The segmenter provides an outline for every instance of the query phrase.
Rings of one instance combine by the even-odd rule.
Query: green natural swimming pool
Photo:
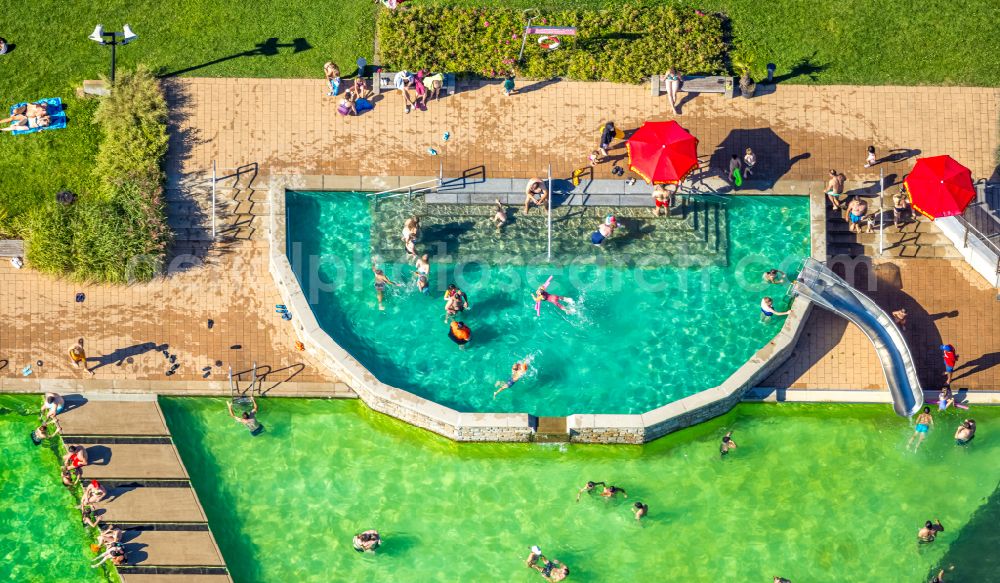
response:
[[[762,325],[758,307],[763,296],[774,296],[777,308],[787,307],[786,287],[762,283],[762,273],[773,266],[791,273],[809,251],[808,200],[804,197],[735,197],[726,202],[702,201],[699,209],[714,209],[717,215],[690,214],[686,223],[670,218],[651,220],[648,209],[618,209],[624,225],[605,250],[596,250],[583,239],[596,222],[577,207],[557,209],[554,214],[556,262],[539,264],[535,253],[545,251],[544,220],[538,211],[526,218],[511,210],[513,222],[501,235],[489,224],[489,207],[434,207],[400,199],[383,202],[376,213],[363,193],[287,192],[288,257],[321,327],[382,381],[459,410],[563,415],[575,413],[640,413],[721,383],[779,331],[783,317]],[[400,261],[398,230],[412,212],[425,217],[425,235],[417,249],[431,253],[431,293],[421,294],[414,284],[413,265]],[[455,281],[468,294],[472,307],[460,317],[472,330],[472,341],[461,350],[447,337],[441,292]],[[537,316],[530,293],[550,275],[555,276],[548,291],[575,299],[575,313],[566,314],[547,304]],[[385,312],[377,309],[370,263],[374,254],[390,278],[406,286],[388,288]],[[494,383],[507,379],[514,361],[532,359],[527,377],[494,400]]]
[[[61,458],[48,442],[35,447],[29,437],[37,425],[39,397],[0,395],[0,450],[4,459],[0,466],[0,580],[15,582],[102,582],[108,580],[103,569],[97,570],[88,567],[94,555],[89,548],[90,539],[81,523],[79,511],[73,507],[79,502],[61,483],[59,471]]]
[[[531,544],[571,566],[571,582],[636,581],[768,581],[777,574],[798,582],[885,581],[926,581],[939,563],[957,561],[947,581],[991,581],[997,535],[995,526],[982,521],[997,514],[1000,444],[994,437],[1000,410],[984,408],[935,416],[938,424],[918,453],[904,451],[913,428],[885,406],[805,405],[741,405],[726,415],[640,447],[519,444],[457,444],[373,412],[356,401],[263,400],[260,414],[268,430],[256,439],[227,417],[223,399],[161,399],[161,406],[230,569],[237,583],[356,581],[542,581],[522,563]],[[587,497],[576,504],[574,494],[588,480],[603,480],[627,489],[629,499],[610,501]],[[386,543],[376,556],[356,554],[351,548],[351,535],[369,528],[379,528]],[[957,448],[951,438],[961,414],[975,414],[980,434],[969,448]],[[939,517],[947,529],[932,545],[916,545],[915,533],[924,520]],[[718,455],[719,438],[730,429],[740,447],[724,461]],[[627,507],[637,499],[650,505],[649,518],[637,524]]]

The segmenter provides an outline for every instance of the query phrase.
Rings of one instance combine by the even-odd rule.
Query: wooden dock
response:
[[[67,410],[59,415],[65,444],[85,445],[91,465],[83,467],[83,480],[98,479],[108,490],[108,497],[97,505],[97,514],[102,521],[120,526],[125,531],[124,542],[130,564],[117,568],[124,583],[232,583],[230,575],[210,529],[203,509],[193,488],[154,395],[67,396]]]

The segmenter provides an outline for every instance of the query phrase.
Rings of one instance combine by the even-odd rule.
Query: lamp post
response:
[[[128,44],[137,38],[137,35],[133,32],[128,24],[124,24],[122,32],[106,32],[100,23],[95,28],[89,39],[102,45],[111,45],[111,57],[110,80],[112,85],[115,80],[116,56],[116,46]]]

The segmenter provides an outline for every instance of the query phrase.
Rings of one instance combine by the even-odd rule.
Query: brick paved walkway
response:
[[[374,111],[353,119],[339,116],[322,80],[182,79],[167,83],[173,118],[168,173],[172,183],[210,171],[214,159],[222,168],[257,162],[261,178],[280,173],[363,175],[434,175],[440,161],[450,176],[485,163],[487,177],[523,177],[543,173],[550,162],[557,178],[582,165],[596,143],[599,123],[610,118],[631,129],[646,119],[669,119],[665,98],[651,98],[648,87],[563,82],[522,87],[523,94],[503,99],[497,84],[460,85],[459,93],[430,104],[429,111],[404,114],[398,94],[381,95]],[[69,364],[65,353],[79,335],[87,338],[88,356],[101,358],[96,379],[202,380],[204,367],[211,366],[208,379],[224,381],[226,365],[245,370],[254,361],[289,373],[299,371],[294,381],[332,381],[332,377],[294,351],[292,330],[273,312],[278,297],[267,271],[262,221],[248,213],[257,228],[244,230],[249,238],[212,251],[208,265],[183,271],[152,283],[133,287],[81,286],[0,264],[0,359],[10,360],[0,376],[12,381],[27,363],[43,359],[33,378],[81,378]],[[897,161],[882,166],[897,179],[912,166],[912,156],[950,153],[981,177],[993,172],[1000,90],[980,88],[813,87],[786,86],[751,100],[701,96],[682,102],[680,122],[701,139],[700,152],[721,167],[731,152],[753,146],[777,192],[804,193],[833,166],[855,181],[876,178],[879,170],[863,170],[864,150],[870,142]],[[997,330],[974,333],[970,323],[999,318],[962,278],[957,294],[970,294],[969,305],[982,306],[983,320],[961,311],[960,318],[936,321],[967,362],[990,352],[985,344]],[[814,343],[821,337],[839,353],[864,358],[868,373],[844,380],[849,387],[881,383],[873,351],[852,327],[837,340],[842,325],[819,312],[814,318]],[[791,384],[835,386],[838,379],[824,379],[830,361],[810,352],[817,366],[781,377]],[[912,274],[930,265],[922,262],[901,265],[906,293],[924,276]],[[930,314],[957,306],[912,292]],[[156,349],[166,343],[181,365],[169,378],[167,361]],[[991,368],[958,381],[995,383],[997,371]],[[934,281],[955,282],[951,267],[937,267],[926,285]],[[88,294],[82,305],[72,301],[78,290]],[[610,165],[603,164],[596,175],[608,178]],[[440,140],[444,130],[453,136],[446,145]],[[625,149],[616,146],[611,153],[621,158]],[[427,154],[429,146],[438,149],[440,157]]]
[[[360,175],[436,175],[441,161],[447,175],[485,164],[488,177],[523,177],[544,172],[549,162],[558,177],[586,164],[586,157],[597,144],[599,125],[610,118],[626,129],[637,127],[643,120],[671,118],[665,97],[651,97],[648,87],[604,83],[544,82],[522,87],[524,93],[505,99],[497,84],[460,85],[457,94],[430,103],[427,111],[404,114],[400,95],[390,92],[378,96],[375,109],[358,117],[343,117],[336,112],[338,100],[326,96],[323,80],[199,79],[171,80],[170,98],[189,113],[179,127],[187,140],[182,167],[172,167],[173,172],[207,170],[215,159],[221,167],[259,162],[263,174],[282,173]],[[831,167],[846,173],[849,180],[878,178],[878,168],[863,169],[866,146],[875,144],[880,154],[900,161],[883,165],[885,172],[900,177],[912,166],[911,156],[949,153],[971,168],[976,178],[992,175],[1000,109],[1000,89],[817,86],[789,86],[750,100],[705,94],[684,101],[678,121],[701,140],[700,154],[712,157],[714,167],[726,166],[730,154],[749,146],[755,148],[770,179],[821,180]],[[609,164],[603,164],[597,175],[608,176]],[[452,135],[447,145],[440,139],[446,130]],[[429,146],[439,150],[440,157],[427,154]],[[610,153],[623,158],[624,147]]]
[[[943,342],[955,345],[960,356],[959,366],[953,378],[953,388],[1000,390],[1000,305],[996,291],[963,262],[925,259],[881,263],[876,268],[877,288],[869,292],[860,268],[856,286],[866,292],[884,309],[893,311],[903,307],[909,313],[906,335],[925,390],[939,388],[944,380],[941,354],[938,348]],[[885,387],[885,381],[874,348],[858,328],[841,317],[817,307],[812,311],[793,357],[761,385],[765,387],[827,389],[879,389]]]
[[[230,364],[235,372],[246,370],[256,361],[262,372],[275,371],[268,379],[302,382],[330,381],[331,376],[294,350],[294,332],[272,307],[280,301],[264,262],[266,256],[260,242],[234,243],[225,255],[216,256],[200,268],[182,271],[151,283],[127,287],[80,285],[52,278],[27,269],[15,270],[6,262],[0,263],[0,348],[0,359],[10,360],[0,376],[21,378],[23,366],[41,359],[43,366],[34,365],[30,379],[74,378],[88,380],[90,375],[72,366],[67,353],[78,337],[84,337],[89,367],[96,367],[94,380],[133,379],[203,381],[224,381]],[[165,350],[176,356],[177,370],[171,375],[164,374],[173,366],[160,351]],[[78,291],[86,294],[84,303],[74,302]],[[213,319],[213,328],[208,330],[208,319]]]

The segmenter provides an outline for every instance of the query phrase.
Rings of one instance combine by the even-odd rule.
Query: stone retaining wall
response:
[[[286,189],[313,190],[371,190],[393,188],[423,181],[429,177],[402,177],[272,176],[270,190],[269,267],[284,303],[293,314],[292,325],[307,351],[344,380],[370,408],[458,441],[528,442],[533,440],[537,423],[533,416],[526,414],[463,413],[381,382],[320,328],[300,287],[286,254],[286,226],[285,199]],[[672,432],[721,415],[733,408],[750,388],[769,375],[790,356],[812,304],[801,298],[796,298],[779,334],[719,386],[668,404],[640,415],[615,415],[585,414],[567,416],[567,427],[570,441],[579,443],[642,444]],[[810,197],[812,233],[812,256],[825,260],[826,230],[823,194],[815,194]]]

